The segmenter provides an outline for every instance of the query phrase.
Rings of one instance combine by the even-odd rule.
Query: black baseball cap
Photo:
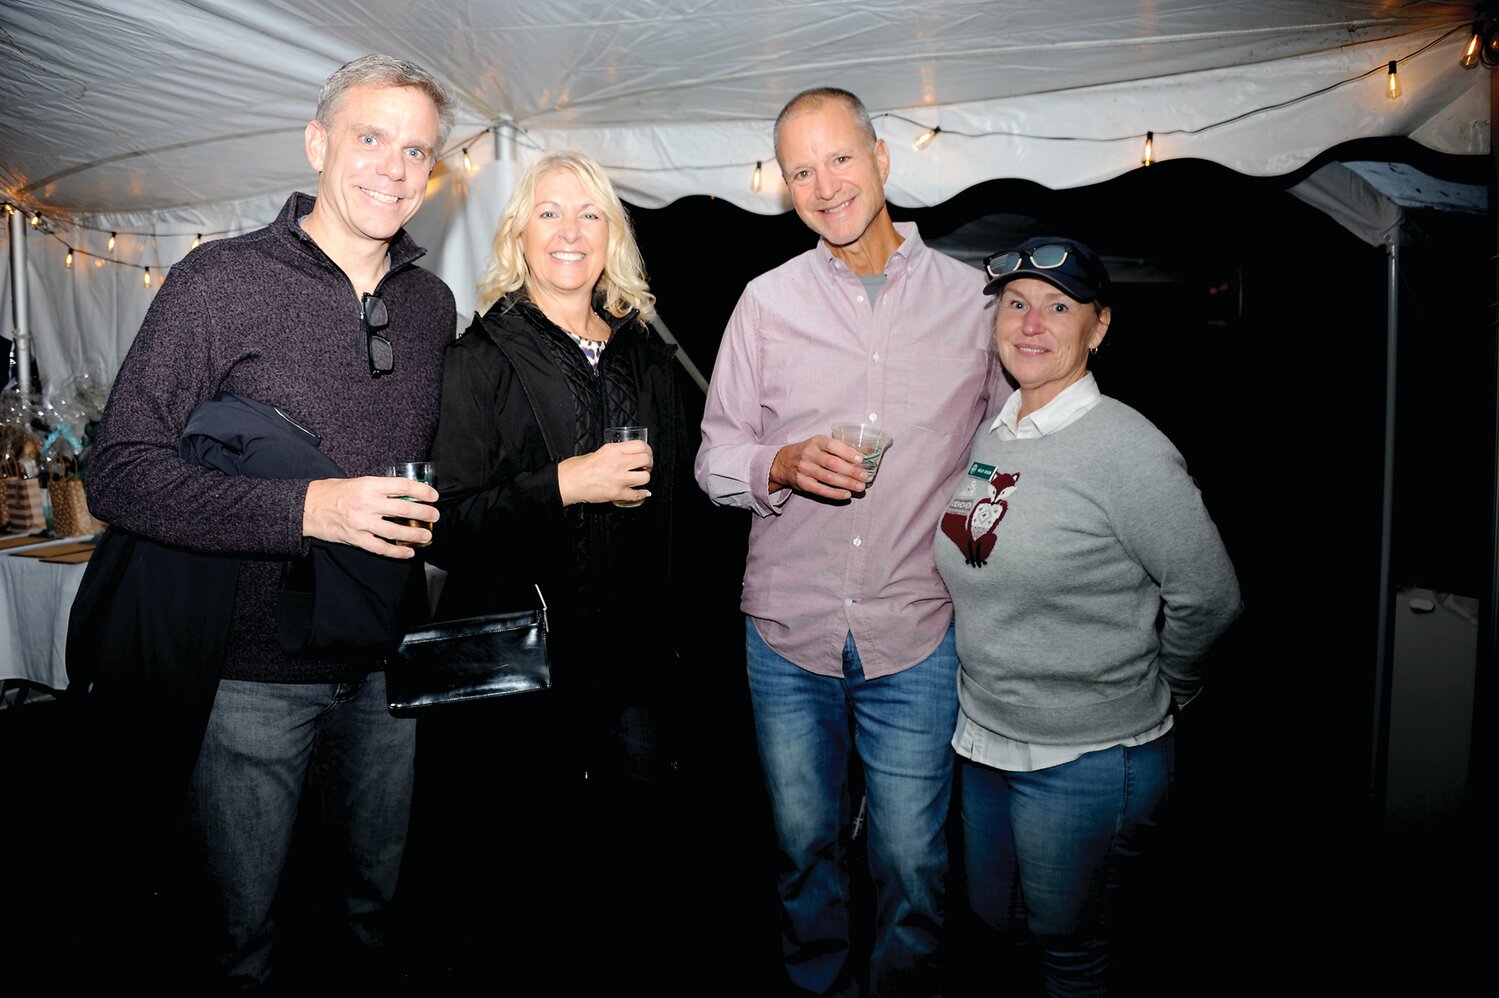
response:
[[[989,280],[984,289],[985,295],[995,295],[1011,280],[1022,277],[1032,277],[1048,282],[1079,302],[1088,303],[1096,301],[1103,305],[1109,295],[1110,283],[1107,271],[1100,258],[1086,245],[1071,239],[1041,236],[1029,239],[1012,249],[997,252],[984,259],[984,269]]]

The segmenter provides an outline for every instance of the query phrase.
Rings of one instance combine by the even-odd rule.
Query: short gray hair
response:
[[[358,86],[412,87],[422,91],[431,99],[437,111],[439,126],[436,151],[440,151],[454,123],[457,101],[451,89],[429,71],[413,62],[378,53],[371,53],[348,62],[327,78],[320,92],[315,117],[326,128],[331,128],[331,118],[340,108],[349,90]]]
[[[816,110],[829,101],[842,102],[854,116],[857,126],[866,134],[870,147],[874,146],[878,138],[871,119],[863,102],[854,94],[844,89],[833,87],[818,87],[805,90],[795,96],[783,107],[775,121],[773,135],[775,152],[779,160],[779,137],[782,126],[788,119],[802,112]]]

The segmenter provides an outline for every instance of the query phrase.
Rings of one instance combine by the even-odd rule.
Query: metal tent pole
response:
[[[1385,409],[1377,643],[1373,713],[1370,779],[1371,803],[1378,813],[1382,813],[1388,758],[1389,689],[1392,671],[1390,657],[1391,629],[1391,563],[1396,424],[1397,363],[1399,304],[1399,230],[1391,234],[1386,245],[1387,263],[1387,323]]]
[[[1482,623],[1475,674],[1469,768],[1469,792],[1465,806],[1471,810],[1477,793],[1486,782],[1491,767],[1481,746],[1487,744],[1486,725],[1480,722],[1492,687],[1491,671],[1499,660],[1499,599],[1499,368],[1496,368],[1495,452],[1491,494],[1493,504],[1489,546],[1490,576],[1488,586],[1481,602]],[[1490,180],[1488,194],[1488,214],[1491,234],[1496,238],[1491,246],[1494,283],[1487,289],[1491,296],[1488,335],[1492,340],[1499,328],[1499,259],[1499,175],[1499,70],[1488,68],[1490,86]]]
[[[33,387],[31,381],[31,338],[29,328],[29,310],[26,257],[26,242],[27,224],[22,211],[13,209],[9,214],[12,320],[12,336],[19,388],[24,396],[29,396]]]

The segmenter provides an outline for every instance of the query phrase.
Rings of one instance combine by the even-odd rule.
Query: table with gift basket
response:
[[[0,587],[0,680],[7,692],[24,683],[58,692],[68,686],[65,655],[69,614],[89,558],[105,525],[89,514],[83,484],[89,443],[97,414],[68,399],[42,403],[11,392],[0,403]]]

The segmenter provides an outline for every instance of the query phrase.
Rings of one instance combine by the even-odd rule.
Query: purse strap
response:
[[[540,606],[540,620],[543,631],[549,632],[549,625],[547,613],[548,609],[546,602],[538,584],[533,584],[533,588],[535,589]]]

